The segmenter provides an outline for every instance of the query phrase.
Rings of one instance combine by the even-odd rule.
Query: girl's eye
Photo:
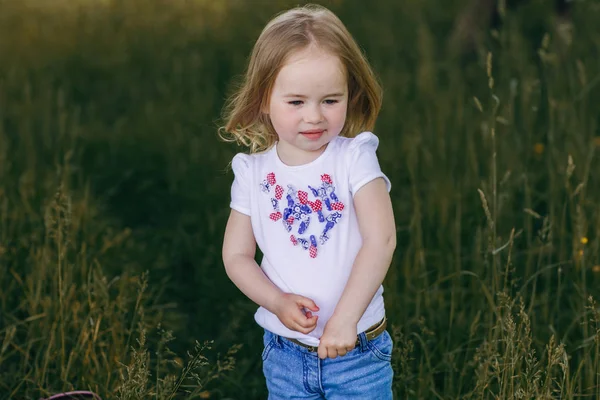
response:
[[[332,99],[327,99],[329,100],[325,100],[325,103],[329,105],[332,105],[338,103],[338,100]]]
[[[293,105],[295,106],[303,104],[302,103],[302,101],[298,100],[294,100],[296,101],[292,101],[288,102],[288,104]]]

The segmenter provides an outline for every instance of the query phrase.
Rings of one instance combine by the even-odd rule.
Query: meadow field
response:
[[[105,399],[265,399],[267,394],[261,370],[262,332],[252,318],[256,308],[226,277],[220,254],[233,175],[228,166],[233,154],[244,150],[217,138],[222,106],[239,79],[251,48],[263,25],[276,13],[304,1],[272,0],[56,0],[0,0],[0,399],[40,399],[65,390],[92,390]],[[600,3],[594,0],[573,1],[572,31],[559,30],[551,1],[531,0],[517,8],[501,9],[501,25],[485,31],[472,48],[459,52],[450,40],[456,18],[467,2],[462,0],[317,1],[338,13],[367,55],[384,87],[384,105],[375,129],[381,143],[378,157],[391,182],[398,237],[397,251],[384,284],[387,311],[394,343],[394,388],[397,399],[600,399]]]

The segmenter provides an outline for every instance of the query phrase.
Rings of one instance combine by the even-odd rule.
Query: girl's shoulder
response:
[[[253,161],[253,155],[244,153],[237,153],[232,159],[231,163],[234,167],[234,169],[236,165],[239,166],[249,166]]]
[[[231,168],[236,176],[240,176],[242,177],[249,178],[256,170],[260,170],[262,165],[270,163],[268,156],[269,152],[267,149],[267,151],[258,153],[246,154],[248,153],[238,153],[232,158],[231,163]]]
[[[255,164],[264,161],[269,153],[270,149],[269,150],[257,153],[248,154],[246,153],[237,153],[233,158],[231,162],[233,167],[236,165],[242,167],[250,167]]]
[[[250,170],[253,163],[252,156],[248,154],[242,153],[238,153],[231,159],[231,167],[236,176],[242,174],[246,174]]]
[[[340,137],[340,150],[345,153],[350,157],[355,154],[365,151],[373,151],[377,150],[379,144],[379,140],[377,136],[373,133],[368,131],[364,131],[352,138]]]

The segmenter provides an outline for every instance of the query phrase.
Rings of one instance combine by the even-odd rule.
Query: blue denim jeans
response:
[[[393,373],[391,363],[393,343],[389,333],[385,331],[377,337],[368,342],[364,333],[359,334],[360,344],[344,356],[331,359],[320,360],[316,353],[269,331],[265,330],[264,339],[264,349],[262,355],[264,373],[269,394],[268,400],[291,399],[366,400],[392,400],[392,383]]]

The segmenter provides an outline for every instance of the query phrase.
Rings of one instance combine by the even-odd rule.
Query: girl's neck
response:
[[[326,144],[319,149],[315,151],[305,151],[297,149],[291,148],[287,146],[281,142],[277,142],[275,146],[275,150],[280,161],[287,166],[293,167],[305,165],[311,163],[319,158],[325,151],[329,144],[329,143]]]

